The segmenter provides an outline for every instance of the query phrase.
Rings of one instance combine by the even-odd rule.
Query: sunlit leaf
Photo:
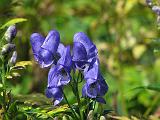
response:
[[[59,113],[64,112],[69,109],[68,105],[64,105],[62,106],[61,106],[49,111],[49,112],[46,113],[50,115],[51,115]]]
[[[9,21],[0,27],[0,29],[4,29],[5,27],[9,27],[11,25],[18,23],[27,21],[27,19],[23,18],[16,18],[14,19],[13,19]]]
[[[19,95],[14,98],[19,102],[33,106],[32,105],[40,106],[38,105],[44,105],[51,104],[51,103],[50,99],[46,98],[43,94],[35,93],[36,94],[24,95]]]
[[[15,66],[16,67],[24,67],[25,68],[27,66],[31,66],[32,64],[32,62],[30,61],[19,61],[21,62],[17,62]]]

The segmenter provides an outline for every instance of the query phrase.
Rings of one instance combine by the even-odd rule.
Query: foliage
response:
[[[158,119],[159,114],[158,110],[160,105],[159,86],[160,76],[159,72],[160,62],[160,54],[159,50],[160,46],[159,37],[160,33],[158,29],[156,29],[157,25],[156,18],[157,17],[147,5],[144,0],[101,0],[48,0],[12,0],[1,0],[4,2],[0,2],[0,26],[4,25],[8,21],[13,18],[26,18],[28,22],[23,22],[17,25],[19,31],[15,40],[19,57],[18,56],[18,61],[30,61],[33,57],[30,52],[31,48],[29,42],[29,38],[32,33],[36,31],[46,34],[51,29],[55,29],[60,30],[62,42],[66,44],[72,44],[73,39],[72,37],[74,33],[81,31],[85,32],[96,44],[97,48],[98,48],[101,65],[101,69],[109,86],[109,91],[105,98],[108,104],[100,106],[105,109],[109,109],[113,111],[118,115],[127,116],[134,116],[137,118],[152,118]],[[17,72],[22,75],[6,82],[11,86],[13,94],[16,96],[20,94],[28,94],[38,92],[44,94],[44,90],[47,82],[47,70],[42,72],[42,71],[36,64],[32,62],[33,63],[31,67],[27,67],[24,71],[20,70]],[[70,102],[74,103],[75,101],[69,88],[67,88],[67,96]],[[0,31],[0,37],[2,38],[4,31],[4,29]]]

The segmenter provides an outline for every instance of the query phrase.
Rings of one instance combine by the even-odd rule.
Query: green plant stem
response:
[[[144,117],[147,117],[150,113],[156,104],[157,103],[159,102],[160,94],[159,94],[155,96],[152,103],[150,107],[148,107],[148,108],[144,114]]]
[[[64,90],[61,90],[63,94],[64,98],[72,112],[73,116],[77,119],[75,120],[79,120],[75,112],[69,102],[64,92],[62,91]]]
[[[77,95],[78,108],[80,119],[82,120],[81,116],[80,112],[81,114],[80,109],[80,98],[79,94],[78,83],[80,82],[78,82],[80,74],[81,74],[79,70],[79,72],[77,77],[76,88],[77,93],[76,91],[77,94],[76,97]],[[82,78],[81,77],[81,79],[82,79]]]
[[[80,110],[80,101],[79,92],[78,85],[79,81],[78,83],[80,75],[81,74],[79,70],[77,78],[75,81],[74,74],[73,75],[73,83],[74,81],[73,90],[75,92],[73,92],[77,99],[78,106],[78,110],[80,118],[80,120],[82,120],[82,118]],[[82,79],[82,78],[81,77],[81,79]]]
[[[5,67],[4,58],[2,58],[2,75],[1,73],[2,78],[3,92],[3,106],[5,113],[7,111],[6,104],[6,89],[5,80],[6,82],[5,74],[6,76]]]

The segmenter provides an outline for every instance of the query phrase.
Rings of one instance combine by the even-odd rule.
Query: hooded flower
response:
[[[94,98],[99,102],[105,103],[105,100],[102,98],[108,90],[108,86],[105,81],[100,72],[99,67],[99,62],[97,58],[94,58],[91,63],[88,69],[86,70],[84,70],[84,78],[86,81],[85,85],[83,86],[82,93],[83,93],[82,95],[83,97],[87,96],[91,98]]]
[[[49,98],[54,98],[54,104],[55,106],[59,104],[63,99],[62,87],[51,87],[50,89],[50,87],[46,89],[46,96]]]
[[[87,96],[91,98],[95,98],[98,102],[105,103],[105,100],[101,97],[105,95],[105,94],[108,90],[108,86],[105,81],[103,77],[99,74],[98,79],[97,77],[97,81],[93,82],[93,81],[92,79],[88,79],[84,85],[82,89],[82,96],[85,97]]]
[[[37,33],[33,33],[31,36],[30,40],[32,47],[33,54],[35,59],[40,65],[42,68],[50,66],[54,61],[54,56],[56,56],[56,51],[57,51],[60,40],[60,36],[58,32],[55,30],[51,30],[48,34],[46,38],[44,38],[41,34]]]
[[[83,70],[84,70],[84,69],[88,63],[89,64],[92,60],[92,59],[98,56],[98,52],[96,47],[88,37],[85,33],[81,32],[79,32],[75,34],[74,37],[73,55],[73,59],[72,60],[74,61],[76,68]]]
[[[71,79],[71,76],[70,75],[72,63],[70,51],[70,47],[68,46],[66,47],[65,48],[60,50],[59,52],[61,57],[60,58],[57,63],[57,65],[53,65],[49,72],[48,77],[48,87],[57,87],[65,85],[69,83]],[[60,46],[58,47],[65,47],[62,45]]]

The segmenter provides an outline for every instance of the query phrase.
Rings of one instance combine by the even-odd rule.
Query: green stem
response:
[[[1,76],[2,74],[2,78],[3,92],[3,106],[5,113],[7,109],[6,108],[6,87],[5,82],[6,80],[5,76],[6,74],[5,69],[5,65],[4,61],[5,63],[4,58],[2,58],[2,72]]]
[[[159,102],[160,95],[159,94],[155,96],[152,103],[151,104],[150,108],[149,106],[148,108],[144,114],[145,117],[147,117],[150,113],[156,104],[157,103]]]
[[[81,113],[79,107],[80,109],[80,100],[78,86],[78,82],[80,75],[80,70],[78,74],[76,81],[75,79],[74,74],[73,72],[73,88],[71,89],[75,92],[73,92],[76,97],[78,105],[78,112],[80,113],[78,113],[80,117],[80,120],[82,120],[82,118]]]
[[[65,94],[62,89],[61,90],[63,94],[64,98],[72,112],[73,116],[78,120],[79,120],[75,112],[69,102]]]

